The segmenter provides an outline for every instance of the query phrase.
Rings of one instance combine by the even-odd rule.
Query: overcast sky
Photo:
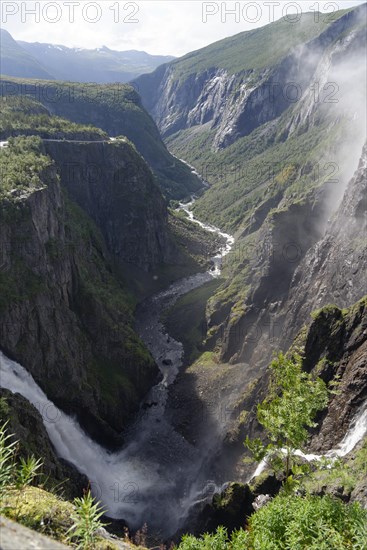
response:
[[[67,0],[13,1],[1,0],[1,25],[11,33],[16,40],[46,42],[65,45],[71,47],[96,48],[104,45],[113,49],[122,50],[133,49],[144,50],[152,54],[167,54],[179,56],[204,46],[222,38],[267,24],[285,15],[297,18],[297,13],[303,11],[319,11],[331,14],[338,9],[343,9],[364,3],[364,0],[344,0],[335,2],[299,0],[298,2],[279,1],[205,2],[198,0],[139,0],[133,2],[110,0],[100,0],[96,2],[85,0]],[[236,13],[228,13],[236,9]]]

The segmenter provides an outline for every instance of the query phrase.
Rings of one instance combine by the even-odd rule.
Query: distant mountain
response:
[[[41,63],[18,44],[6,30],[0,28],[0,73],[12,76],[20,76],[28,78],[54,79],[54,78]]]
[[[1,72],[10,76],[43,78],[84,82],[106,83],[113,82],[126,82],[142,74],[152,72],[160,65],[175,59],[171,56],[154,56],[142,51],[131,50],[127,51],[114,51],[104,46],[93,50],[78,48],[69,48],[65,46],[42,43],[31,43],[20,41],[16,42],[7,31],[1,30]]]

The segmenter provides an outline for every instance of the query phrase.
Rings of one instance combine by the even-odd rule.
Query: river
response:
[[[137,309],[136,328],[157,362],[162,375],[161,381],[153,387],[142,404],[140,411],[134,424],[127,435],[124,447],[119,451],[111,453],[93,441],[81,428],[76,420],[59,410],[46,396],[27,371],[20,365],[6,357],[0,351],[0,376],[1,386],[23,395],[42,413],[47,432],[59,456],[67,460],[90,479],[93,493],[102,503],[109,517],[125,519],[133,530],[139,528],[145,523],[158,540],[169,538],[180,528],[197,504],[211,499],[212,495],[221,489],[208,477],[210,470],[207,466],[221,443],[220,437],[213,437],[195,447],[173,428],[166,414],[166,407],[169,387],[174,381],[183,363],[183,346],[167,334],[160,320],[161,313],[173,305],[179,297],[220,275],[222,257],[230,251],[234,241],[232,237],[216,228],[196,220],[191,211],[193,200],[187,203],[180,205],[193,222],[224,237],[226,243],[213,260],[213,267],[205,273],[199,273],[176,282],[167,289],[144,301]],[[366,408],[362,408],[351,426],[342,443],[334,452],[339,456],[346,454],[366,433]],[[257,474],[264,465],[259,465]],[[327,456],[334,455],[331,450]]]
[[[153,387],[142,404],[140,411],[134,424],[130,429],[123,449],[112,454],[96,443],[82,430],[77,421],[56,408],[22,366],[0,354],[1,386],[20,393],[41,411],[47,411],[47,417],[43,417],[46,430],[59,456],[67,460],[90,479],[93,492],[103,505],[109,517],[125,519],[133,530],[147,523],[150,532],[163,539],[172,535],[182,526],[191,508],[199,502],[210,498],[219,489],[214,482],[206,479],[204,464],[217,442],[196,447],[190,443],[172,427],[165,414],[169,388],[183,364],[183,346],[167,334],[160,320],[162,312],[173,305],[178,298],[220,275],[222,258],[230,251],[234,241],[233,237],[195,219],[191,211],[194,199],[187,203],[180,205],[192,221],[211,232],[216,233],[225,239],[225,243],[213,259],[213,267],[207,271],[183,278],[139,305],[136,314],[136,329],[156,360],[162,375],[161,381]]]

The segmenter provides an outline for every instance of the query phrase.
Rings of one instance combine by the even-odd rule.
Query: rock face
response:
[[[328,63],[325,51],[353,28],[363,13],[365,6],[341,16],[324,29],[321,27],[316,37],[314,29],[305,41],[306,34],[281,58],[273,65],[267,66],[266,62],[258,68],[255,64],[247,66],[245,61],[241,70],[233,71],[220,66],[214,56],[212,65],[204,58],[211,59],[215,45],[158,68],[153,74],[139,76],[136,82],[144,104],[155,120],[163,136],[167,137],[181,130],[204,125],[207,130],[211,130],[213,137],[212,145],[214,149],[226,148],[241,137],[249,135],[252,131],[265,123],[277,118],[292,104],[296,103],[307,89],[314,83],[315,71],[320,62]],[[296,125],[300,124],[301,119],[312,118],[313,113],[309,103],[314,95],[311,90],[304,102],[302,117],[297,119]],[[239,51],[241,47],[240,35],[222,43],[222,50],[230,49],[237,39]],[[363,33],[356,29],[353,40],[363,43]],[[252,48],[252,42],[246,43],[246,32],[242,36],[245,45]],[[274,42],[280,42],[284,39],[280,35]],[[317,80],[322,89],[323,83],[322,78]],[[239,54],[235,49],[231,55]],[[219,53],[221,43],[217,43]]]
[[[131,414],[137,410],[140,400],[157,379],[158,369],[133,329],[134,300],[122,287],[113,270],[113,266],[123,260],[141,269],[147,269],[164,260],[167,250],[166,220],[163,200],[145,163],[128,144],[115,145],[119,157],[114,156],[114,145],[93,144],[87,147],[79,147],[74,154],[70,143],[57,150],[51,148],[60,167],[63,153],[71,160],[78,158],[87,163],[93,159],[109,177],[100,181],[81,177],[65,179],[67,190],[60,184],[55,164],[42,173],[43,186],[2,201],[0,223],[1,279],[0,337],[1,347],[5,354],[19,362],[29,371],[51,400],[66,412],[77,414],[81,423],[92,436],[107,444],[117,442]],[[85,211],[76,205],[85,203]],[[112,148],[110,157],[106,147]]]
[[[30,98],[44,105],[52,115],[65,118],[80,125],[92,125],[103,130],[110,136],[126,136],[134,145],[154,172],[161,190],[168,198],[181,199],[203,188],[200,180],[187,165],[169,153],[161,138],[157,126],[141,104],[141,100],[137,92],[130,86],[117,83],[109,85],[85,84],[74,82],[48,82],[46,87],[42,80],[29,82],[18,79],[3,78],[1,84],[1,94],[5,102],[8,96],[12,98],[21,97]]]
[[[338,380],[337,393],[331,396],[328,406],[316,419],[318,426],[312,431],[309,446],[309,452],[323,453],[335,448],[341,442],[355,416],[366,403],[367,395],[367,296],[348,308],[341,309],[334,305],[326,306],[313,314],[312,321],[302,328],[291,343],[291,347],[304,348],[303,368],[308,372],[313,371],[328,383],[332,380]],[[256,469],[256,464],[246,464],[243,460],[244,447],[243,442],[248,434],[249,438],[263,437],[263,431],[256,418],[257,404],[266,398],[268,391],[268,371],[264,371],[241,397],[237,404],[237,410],[232,410],[231,421],[228,426],[228,436],[224,443],[223,463],[219,468],[227,475],[246,483]],[[270,478],[263,482],[260,475],[253,490],[256,494],[265,493],[275,494],[279,489]],[[245,421],[241,421],[241,414],[245,416]]]
[[[0,517],[1,539],[1,546],[2,550],[11,550],[25,548],[31,548],[35,550],[66,550],[70,547],[53,540],[50,538],[45,536],[6,518],[2,516]]]
[[[167,210],[165,202],[153,179],[150,169],[130,144],[120,141],[112,143],[99,143],[45,142],[45,150],[55,162],[60,175],[62,184],[67,190],[70,198],[82,208],[93,219],[103,236],[109,251],[116,262],[132,264],[146,271],[150,271],[155,266],[169,261],[174,253],[173,246],[169,240],[167,224]]]
[[[366,249],[363,243],[366,232],[366,159],[367,149],[365,145],[358,169],[348,186],[341,204],[324,233],[318,221],[323,218],[322,209],[325,205],[325,199],[314,197],[312,203],[307,201],[299,205],[292,205],[289,209],[275,213],[272,222],[265,223],[261,230],[261,242],[265,243],[264,254],[260,256],[251,274],[251,290],[244,304],[244,313],[236,319],[230,317],[224,332],[222,355],[224,359],[235,361],[239,360],[250,361],[264,367],[268,362],[273,349],[280,347],[287,349],[303,324],[308,322],[311,311],[333,302],[340,307],[351,305],[367,293],[366,279],[363,275],[367,267]],[[294,246],[287,252],[290,233]]]
[[[224,526],[230,533],[236,529],[243,528],[247,518],[253,513],[253,509],[252,505],[255,498],[248,485],[244,485],[239,483],[230,483],[227,488],[220,493],[215,494],[211,503],[207,503],[201,510],[198,504],[198,510],[193,510],[193,517],[188,519],[186,529],[189,529],[191,533],[197,536],[203,533],[214,533],[218,526]],[[185,533],[185,527],[181,532],[175,535],[175,538]]]
[[[284,333],[292,326],[300,327],[302,323],[306,321],[311,311],[330,303],[335,303],[342,308],[352,304],[367,292],[367,282],[365,276],[367,269],[366,239],[367,223],[366,215],[367,209],[367,146],[365,144],[357,171],[348,186],[339,209],[330,222],[325,234],[308,252],[296,271],[291,284],[286,307]]]
[[[367,400],[367,298],[364,298],[352,307],[348,309],[342,310],[334,306],[329,306],[320,310],[310,327],[305,342],[305,359],[304,366],[306,370],[310,370],[318,365],[321,360],[322,367],[319,375],[326,381],[339,380],[338,391],[331,401],[326,412],[322,416],[317,435],[312,436],[311,449],[315,451],[327,451],[341,441],[347,431],[354,416]]]

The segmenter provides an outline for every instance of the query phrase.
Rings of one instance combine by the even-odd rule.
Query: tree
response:
[[[303,358],[301,352],[296,351],[289,355],[278,354],[269,367],[271,371],[269,388],[269,392],[265,400],[257,406],[257,419],[264,428],[269,443],[265,445],[260,438],[252,440],[247,436],[245,444],[253,454],[256,460],[260,461],[264,459],[275,472],[283,471],[285,475],[285,483],[288,484],[292,480],[291,472],[300,473],[305,469],[299,463],[299,457],[294,453],[298,450],[302,451],[309,434],[308,428],[316,427],[315,418],[318,412],[327,406],[329,392],[324,381],[312,373],[307,373],[302,370],[302,364]]]

